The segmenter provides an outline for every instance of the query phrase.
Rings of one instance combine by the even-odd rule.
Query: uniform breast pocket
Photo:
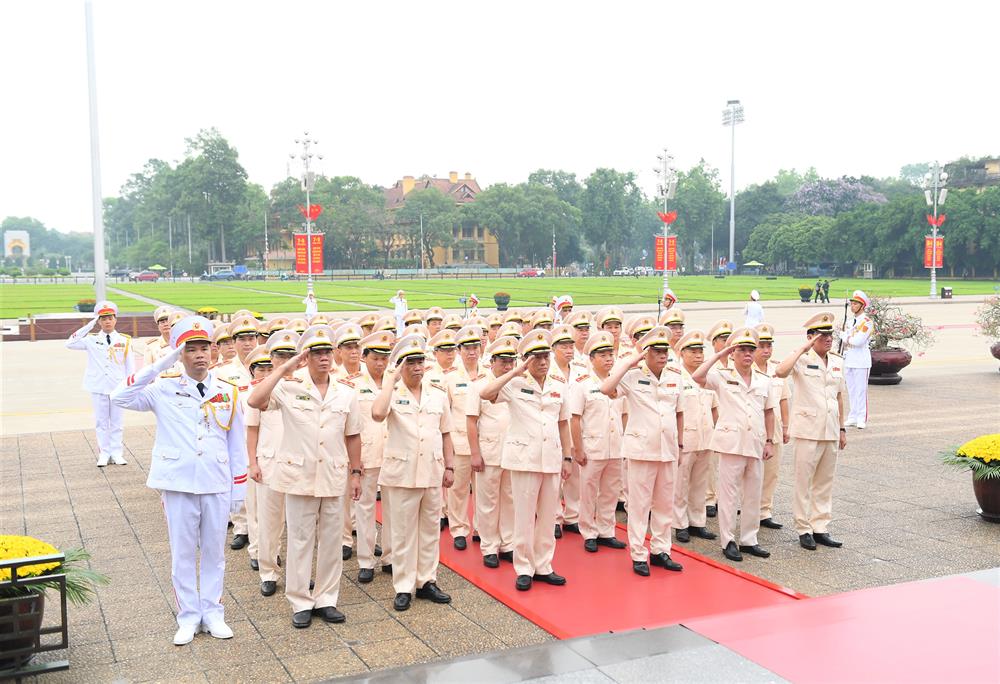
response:
[[[215,455],[217,462],[225,464],[229,462],[229,456],[228,452],[222,451],[217,451]]]
[[[277,462],[283,465],[301,467],[304,462],[304,455],[295,453],[286,453],[284,454],[279,454],[275,457]]]
[[[739,432],[740,428],[737,424],[733,423],[718,423],[715,428],[718,431],[722,433],[734,433]]]
[[[800,406],[795,406],[794,415],[810,419],[815,418],[817,414],[816,410],[812,408]]]
[[[342,431],[346,423],[346,419],[348,414],[348,408],[340,407],[329,411],[323,422],[324,426],[324,429],[331,428],[335,431]]]
[[[180,450],[172,447],[155,447],[152,453],[153,457],[168,461],[172,460],[176,460],[180,458]]]
[[[296,423],[309,423],[313,421],[315,417],[315,410],[311,403],[299,403],[297,402],[291,406],[289,414]]]

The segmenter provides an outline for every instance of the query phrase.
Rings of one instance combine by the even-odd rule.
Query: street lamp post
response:
[[[723,114],[722,124],[731,127],[731,174],[730,209],[729,262],[734,264],[735,256],[734,246],[735,242],[735,128],[737,124],[744,122],[744,109],[739,100],[729,100]]]
[[[926,202],[932,209],[934,220],[932,224],[932,253],[929,297],[935,300],[938,296],[936,282],[937,247],[938,213],[939,206],[944,204],[948,192],[945,186],[947,182],[948,174],[942,168],[937,161],[929,165],[929,171],[925,174],[923,184]]]
[[[667,214],[668,201],[674,199],[678,180],[676,170],[672,165],[673,157],[665,147],[662,153],[656,156],[660,163],[654,170],[659,178],[658,193],[663,202],[663,213]],[[665,296],[669,288],[669,273],[666,254],[669,229],[669,224],[663,220],[664,259],[663,286],[663,296]]]
[[[302,161],[303,169],[301,180],[301,186],[306,195],[306,221],[308,274],[307,279],[307,295],[313,292],[312,230],[311,207],[311,193],[315,186],[315,175],[310,169],[310,161],[314,156],[319,160],[323,159],[322,155],[314,155],[310,150],[310,146],[318,144],[318,141],[309,138],[309,133],[305,130],[303,138],[294,140],[296,144],[301,145],[302,151],[298,158]],[[297,155],[289,154],[290,158],[294,159]]]

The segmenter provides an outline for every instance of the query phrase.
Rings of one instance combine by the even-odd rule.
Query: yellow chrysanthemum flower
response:
[[[55,547],[32,537],[15,535],[0,535],[0,560],[8,560],[53,555],[60,553]],[[20,578],[40,576],[59,567],[61,563],[42,563],[18,568],[18,577]],[[11,577],[11,568],[0,569],[0,582],[9,581]]]
[[[994,463],[1000,466],[1000,434],[987,434],[968,441],[957,450],[956,455],[965,458],[970,458],[978,460],[988,464]]]

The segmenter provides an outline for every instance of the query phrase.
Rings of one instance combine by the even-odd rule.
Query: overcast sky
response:
[[[727,99],[741,99],[747,119],[736,131],[736,187],[766,180],[780,168],[816,167],[821,175],[896,175],[903,163],[1000,153],[999,4],[995,2],[557,2],[548,0],[475,2],[254,2],[94,0],[103,195],[110,196],[150,158],[180,160],[185,138],[214,125],[235,145],[251,180],[267,187],[284,177],[294,139],[307,129],[320,143],[324,173],[357,175],[368,183],[388,185],[404,175],[472,173],[484,187],[497,182],[521,182],[534,168],[561,168],[584,178],[599,166],[635,171],[648,194],[654,193],[656,154],[666,145],[683,168],[703,157],[720,169],[725,190],[729,188],[730,138],[720,119]],[[62,230],[91,230],[90,160],[83,0],[3,0],[0,9],[3,107],[0,112],[0,217],[30,215]]]

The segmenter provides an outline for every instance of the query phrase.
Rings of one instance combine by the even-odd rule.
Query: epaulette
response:
[[[667,370],[680,374],[682,373],[681,369],[675,366],[669,366],[669,365],[665,367]]]
[[[453,367],[446,369],[442,369],[443,374],[447,374],[457,370],[454,366]]]
[[[843,358],[841,355],[835,352],[829,350],[828,355],[831,356],[838,358]]]
[[[128,334],[119,332],[118,334],[128,339],[131,339],[131,336]]]
[[[559,375],[554,374],[550,374],[550,378],[558,382],[566,383],[566,379]]]
[[[351,381],[346,378],[341,378],[337,381],[349,387],[354,388],[354,383],[351,382]],[[352,376],[350,377],[354,377],[356,376]]]
[[[226,379],[222,378],[218,378],[216,379],[220,381],[230,385],[238,389],[240,387],[236,383]]]
[[[161,373],[158,377],[161,378],[170,378],[181,377],[181,372],[174,370],[169,370]]]
[[[576,382],[580,382],[589,379],[590,376],[585,374],[580,376],[576,378]]]
[[[430,386],[439,390],[443,392],[446,392],[445,388],[440,385],[437,384],[432,381],[430,384]]]
[[[347,380],[352,380],[361,376],[363,374],[359,371],[347,376]]]

